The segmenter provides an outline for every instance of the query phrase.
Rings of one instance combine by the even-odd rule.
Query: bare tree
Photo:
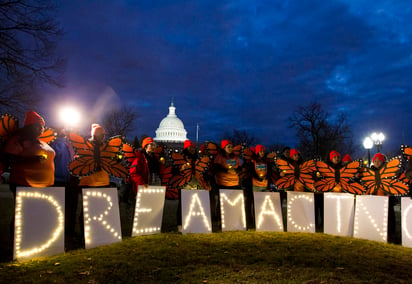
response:
[[[334,149],[343,153],[353,153],[353,148],[352,135],[351,130],[346,120],[346,116],[344,113],[340,113],[333,119],[330,114],[322,109],[321,105],[313,102],[306,106],[300,107],[295,111],[289,119],[290,123],[290,126],[296,129],[299,140],[299,149],[306,157],[326,158],[329,152]]]
[[[105,128],[107,137],[111,137],[117,135],[121,135],[125,137],[133,130],[134,125],[135,121],[138,116],[137,112],[133,107],[129,106],[123,106],[117,109],[113,109],[107,112],[102,121],[104,128]]]
[[[39,90],[43,84],[49,84],[60,85],[58,78],[62,67],[64,67],[64,60],[55,55],[55,50],[56,44],[62,33],[53,16],[55,9],[51,1],[37,0],[4,0],[0,2],[0,107],[3,111],[11,109],[21,111],[34,104],[39,101]]]
[[[241,144],[248,147],[256,144],[256,139],[254,135],[249,133],[245,130],[240,130],[234,129],[232,133],[225,133],[223,137],[233,142],[235,146],[236,145]]]

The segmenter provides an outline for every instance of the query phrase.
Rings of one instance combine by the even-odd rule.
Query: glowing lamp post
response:
[[[363,142],[363,145],[366,150],[367,148],[368,158],[368,167],[370,164],[370,150],[373,146],[374,143],[370,137],[366,137]]]
[[[62,109],[60,113],[60,118],[66,128],[71,128],[76,127],[80,120],[80,113],[75,109],[71,107],[67,107],[63,109]]]
[[[373,141],[377,149],[377,152],[379,152],[381,151],[383,142],[385,138],[384,134],[382,132],[378,133],[374,132],[371,136],[371,138]]]

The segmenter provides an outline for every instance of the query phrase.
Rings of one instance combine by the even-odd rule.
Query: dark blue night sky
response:
[[[200,126],[199,140],[219,140],[224,132],[236,129],[249,131],[255,135],[259,143],[267,145],[274,143],[295,146],[295,130],[288,128],[288,119],[296,108],[317,101],[332,115],[346,112],[354,133],[354,142],[361,145],[364,138],[373,131],[381,131],[387,136],[386,147],[398,148],[401,143],[412,144],[411,122],[412,92],[412,7],[410,1],[357,0],[351,1],[221,1],[117,1],[59,1],[59,21],[66,33],[59,47],[68,60],[65,89],[52,90],[52,103],[57,105],[71,101],[89,112],[86,118],[97,120],[107,106],[122,102],[136,107],[140,116],[136,125],[136,135],[147,134],[154,136],[161,119],[166,116],[173,97],[178,115],[184,123],[190,139],[195,139],[197,122]]]

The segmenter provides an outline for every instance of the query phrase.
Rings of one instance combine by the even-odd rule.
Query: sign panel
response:
[[[121,241],[122,239],[121,229],[117,188],[83,188],[83,203],[85,248],[87,249],[99,246],[113,243]]]
[[[243,190],[229,189],[220,189],[220,206],[221,210],[222,230],[223,231],[246,230],[246,223],[245,208]]]
[[[146,188],[143,186],[138,186],[138,192],[136,198],[136,203],[133,223],[132,236],[145,235],[156,234],[161,232],[161,229],[163,213],[165,198],[166,186],[149,186]]]
[[[17,187],[16,192],[15,218],[14,239],[14,251],[13,249],[14,259],[18,260],[37,257],[54,255],[64,252],[64,234],[65,190],[63,187],[31,188],[33,187]]]
[[[324,233],[341,236],[353,236],[354,212],[354,194],[342,193],[326,192],[328,193],[324,193]]]
[[[182,216],[182,234],[191,233],[212,233],[211,213],[210,208],[209,192],[206,190],[181,190]]]
[[[254,207],[255,217],[256,231],[269,231],[282,232],[284,231],[282,214],[280,196],[279,192],[254,192]]]
[[[388,208],[388,196],[361,195],[357,195],[356,198],[355,217],[354,226],[354,237],[383,242],[387,241]]]
[[[307,192],[303,192],[287,191],[287,232],[304,232],[315,233],[315,220],[314,197],[314,193]]]
[[[402,241],[402,245],[408,247],[412,247],[412,199],[409,197],[404,197],[402,198],[401,199],[401,219]]]

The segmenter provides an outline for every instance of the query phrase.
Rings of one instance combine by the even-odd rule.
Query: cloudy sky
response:
[[[412,92],[412,11],[410,1],[361,0],[345,1],[284,1],[204,0],[188,1],[127,1],[123,0],[99,1],[58,1],[59,9],[58,20],[66,33],[59,47],[68,60],[65,88],[54,91],[52,102],[56,104],[77,103],[88,113],[88,117],[98,117],[110,105],[121,103],[136,106],[139,116],[136,126],[136,135],[146,134],[154,136],[161,119],[167,115],[171,99],[174,99],[177,114],[184,123],[190,139],[196,138],[196,123],[200,125],[199,140],[220,140],[224,131],[245,130],[254,134],[259,142],[268,145],[274,143],[295,146],[295,130],[288,128],[288,119],[298,107],[316,101],[332,115],[345,112],[353,129],[355,142],[361,145],[364,138],[374,131],[382,131],[387,137],[386,146],[396,147],[403,143],[412,144],[411,122]]]

